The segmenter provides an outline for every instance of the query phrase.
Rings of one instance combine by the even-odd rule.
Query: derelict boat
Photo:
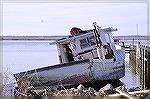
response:
[[[94,29],[88,30],[84,30],[84,31],[78,28],[72,28],[70,32],[71,32],[71,36],[58,40],[50,44],[55,44],[57,45],[60,64],[56,64],[56,65],[39,68],[32,70],[27,71],[14,74],[14,76],[18,85],[18,87],[24,88],[34,86],[32,87],[41,86],[56,86],[61,83],[64,86],[77,84],[84,83],[97,80],[107,80],[118,79],[122,78],[125,74],[125,68],[124,64],[125,56],[125,50],[121,47],[117,45],[117,47],[115,44],[113,39],[112,34],[113,31],[117,31],[117,29],[109,28],[105,28],[103,29],[95,24],[94,25]]]

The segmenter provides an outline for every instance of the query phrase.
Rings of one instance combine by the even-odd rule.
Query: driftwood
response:
[[[48,88],[39,90],[38,89],[36,90],[32,90],[34,89],[30,90],[29,88],[28,92],[29,91],[27,95],[26,95],[19,93],[20,95],[18,96],[31,96],[52,97],[50,96],[54,97],[58,97],[67,96],[71,97],[78,96],[92,96],[105,97],[105,96],[109,98],[126,97],[130,99],[138,99],[142,97],[144,97],[144,98],[145,99],[145,97],[149,97],[150,97],[150,90],[143,90],[142,92],[142,90],[130,92],[128,92],[127,88],[124,86],[120,86],[116,88],[115,88],[110,84],[108,84],[100,89],[101,90],[97,91],[93,88],[92,87],[86,88],[81,84],[76,88],[66,89],[62,86],[64,88],[61,90]]]
[[[137,97],[133,95],[128,93],[128,92],[124,86],[120,86],[120,87],[115,88],[115,92],[116,91],[122,95],[129,98],[130,99],[137,99]]]

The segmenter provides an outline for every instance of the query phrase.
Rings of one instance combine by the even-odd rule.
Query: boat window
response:
[[[114,42],[112,34],[109,33],[108,35],[109,35],[110,42]]]
[[[106,42],[109,43],[114,41],[112,35],[110,33],[106,33],[105,35],[106,39],[107,37]]]
[[[80,43],[81,49],[85,48],[89,46],[86,38],[81,40],[80,39]]]
[[[112,59],[114,56],[113,50],[111,48],[109,43],[107,43],[107,45],[102,46],[106,49],[106,53],[105,58],[108,59]]]
[[[70,45],[64,44],[64,50],[66,55],[69,62],[74,61],[73,54],[72,55],[72,51],[69,46]]]
[[[107,44],[108,43],[110,43],[109,35],[106,33],[105,36]]]
[[[96,45],[95,44],[94,36],[89,37],[88,39],[90,46]]]

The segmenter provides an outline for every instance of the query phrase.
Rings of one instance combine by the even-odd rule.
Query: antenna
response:
[[[137,36],[138,34],[138,24],[136,24]]]
[[[136,29],[137,35],[138,37],[138,24],[136,24]],[[139,42],[137,38],[137,42],[136,42],[138,46]]]

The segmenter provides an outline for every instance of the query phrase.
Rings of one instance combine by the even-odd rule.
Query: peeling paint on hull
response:
[[[119,79],[124,76],[125,71],[125,66],[122,64],[114,65],[116,64],[115,62],[111,62],[107,61],[105,63],[101,61],[97,60],[99,61],[93,62],[83,62],[75,64],[71,66],[69,66],[57,68],[50,69],[37,72],[26,74],[24,75],[25,79],[22,79],[22,82],[30,81],[30,86],[35,86],[33,87],[40,86],[58,86],[59,84],[63,84],[64,86],[68,85],[72,85],[89,82],[93,80],[104,80]],[[19,74],[17,75],[18,79],[21,79],[22,76],[19,76]],[[106,64],[108,65],[105,65]]]

